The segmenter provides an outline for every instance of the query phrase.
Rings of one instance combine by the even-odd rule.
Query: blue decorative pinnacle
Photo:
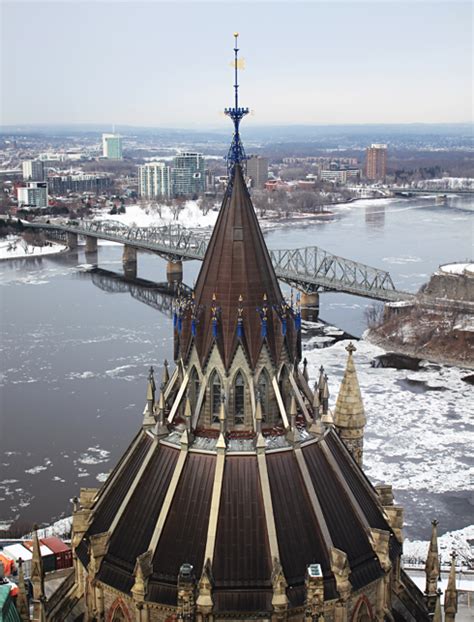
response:
[[[240,107],[238,103],[238,91],[239,87],[238,80],[238,54],[239,50],[238,45],[238,33],[234,33],[235,42],[234,53],[234,63],[235,81],[234,85],[235,97],[235,104],[233,108],[225,108],[224,113],[231,118],[234,124],[234,133],[231,145],[226,158],[227,159],[228,171],[230,173],[235,164],[246,162],[246,157],[243,145],[240,139],[239,128],[240,122],[244,116],[249,113],[249,109]]]

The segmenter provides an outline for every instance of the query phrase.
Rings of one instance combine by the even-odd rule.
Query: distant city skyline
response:
[[[0,123],[4,125],[49,124],[90,124],[219,129],[231,126],[221,113],[224,107],[232,104],[232,32],[239,31],[241,54],[247,66],[241,77],[241,102],[256,112],[244,122],[250,126],[293,124],[440,123],[464,123],[472,121],[472,5],[467,2],[221,2],[63,2],[2,2],[2,86]]]

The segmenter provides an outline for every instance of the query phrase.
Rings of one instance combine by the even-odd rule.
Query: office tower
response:
[[[110,159],[118,160],[122,160],[122,139],[120,135],[116,134],[108,133],[104,133],[102,136],[103,153],[103,157]]]
[[[174,157],[172,172],[172,192],[174,196],[194,196],[203,193],[205,189],[205,162],[202,154],[193,152],[184,152]]]
[[[171,182],[170,167],[162,162],[150,162],[138,167],[138,187],[139,195],[143,197],[150,198],[169,197],[171,194]]]
[[[370,180],[384,180],[386,173],[387,149],[387,144],[372,144],[366,151],[366,177]]]
[[[27,160],[22,163],[23,177],[24,181],[44,181],[44,165],[42,161],[38,160]]]
[[[246,165],[246,176],[249,181],[250,179],[250,186],[254,188],[263,188],[268,179],[268,158],[255,155],[253,155],[248,158]]]
[[[17,197],[19,206],[28,206],[32,207],[43,208],[48,206],[48,186],[47,182],[35,181],[29,181],[23,186],[17,188]]]

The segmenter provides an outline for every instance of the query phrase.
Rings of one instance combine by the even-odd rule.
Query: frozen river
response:
[[[80,267],[86,260],[82,250],[31,260],[12,260],[0,262],[0,280],[2,347],[0,441],[0,523],[6,526],[14,521],[46,523],[71,512],[70,500],[82,486],[97,486],[105,478],[140,425],[145,399],[147,368],[153,363],[159,375],[164,358],[172,359],[171,318],[126,294],[108,293],[94,285],[90,274]],[[432,366],[418,372],[370,367],[370,362],[381,351],[370,344],[360,343],[356,358],[367,415],[365,466],[371,480],[394,483],[398,500],[406,506],[407,533],[413,537],[427,537],[431,517],[438,516],[441,532],[461,528],[472,522],[472,482],[468,473],[473,464],[473,387],[462,381],[463,370]],[[471,200],[452,198],[447,205],[437,205],[432,199],[365,201],[339,207],[335,219],[323,223],[286,227],[266,234],[267,244],[274,249],[318,245],[333,253],[389,270],[397,288],[415,291],[440,264],[473,257],[474,208]],[[359,337],[365,328],[364,308],[372,301],[341,294],[321,295],[321,317]],[[346,356],[342,342],[323,350],[316,349],[317,340],[307,337],[304,344],[313,377],[322,362],[330,375],[331,401],[335,399]],[[139,277],[163,282],[166,263],[156,256],[144,254],[138,258]],[[97,257],[100,268],[121,273],[121,247],[101,246]],[[197,262],[185,264],[184,281],[191,285],[199,267]]]

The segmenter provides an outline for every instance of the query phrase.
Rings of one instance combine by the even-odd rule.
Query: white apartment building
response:
[[[122,139],[120,135],[111,133],[104,133],[102,137],[103,157],[109,159],[122,160]]]
[[[19,206],[28,206],[38,208],[43,208],[48,206],[48,186],[47,182],[42,182],[32,181],[27,183],[23,186],[17,188],[17,197]]]
[[[171,197],[171,178],[170,167],[163,162],[150,162],[138,167],[138,185],[139,195],[146,198]]]

